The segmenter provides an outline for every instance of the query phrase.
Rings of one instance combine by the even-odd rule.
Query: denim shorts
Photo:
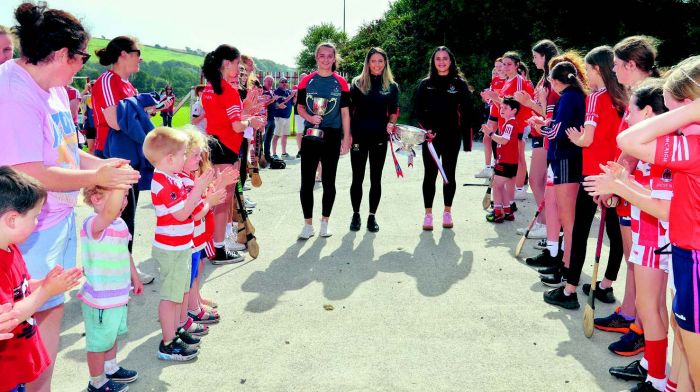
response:
[[[76,267],[77,251],[77,230],[75,212],[71,213],[55,225],[43,230],[34,232],[19,246],[32,279],[43,279],[54,267],[58,265],[65,269]],[[37,311],[44,311],[62,305],[65,301],[63,293],[48,299]]]

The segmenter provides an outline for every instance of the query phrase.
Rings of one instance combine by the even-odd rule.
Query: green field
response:
[[[190,105],[186,104],[177,112],[173,118],[173,122],[172,124],[175,128],[183,126],[190,123]],[[158,114],[150,119],[156,127],[162,125],[162,117]]]
[[[169,49],[156,48],[151,46],[141,45],[141,53],[143,61],[154,61],[160,63],[173,60],[181,61],[199,67],[203,64],[203,57],[192,54],[182,53]],[[88,45],[88,52],[92,55],[90,62],[98,63],[98,58],[94,54],[96,50],[107,46],[109,40],[98,38],[91,38],[91,39]]]

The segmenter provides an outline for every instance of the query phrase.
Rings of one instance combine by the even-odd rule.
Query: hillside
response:
[[[178,50],[159,48],[142,44],[141,51],[143,61],[153,61],[159,63],[163,63],[167,61],[178,61],[193,65],[197,67],[201,67],[203,60],[203,56]],[[270,60],[255,58],[257,68],[265,72],[289,72],[294,71],[294,68],[281,64],[276,63]],[[94,54],[95,50],[106,46],[109,40],[100,38],[91,38],[88,47],[88,53],[93,54],[90,63],[97,63],[98,59]]]

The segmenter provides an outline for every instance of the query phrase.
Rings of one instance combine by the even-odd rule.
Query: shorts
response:
[[[189,287],[191,288],[194,281],[199,275],[199,263],[201,256],[201,251],[196,251],[192,253],[191,262],[191,274],[190,285]]]
[[[619,218],[619,222],[621,226],[627,227],[631,227],[631,218],[628,216],[620,216]]]
[[[77,231],[75,213],[71,213],[58,223],[46,229],[32,233],[19,247],[21,251],[29,273],[32,279],[43,279],[54,267],[58,265],[65,269],[76,267],[77,253]],[[50,309],[62,305],[65,301],[64,294],[62,293],[48,299],[37,311],[38,312]]]
[[[518,168],[518,164],[502,163],[497,163],[494,167],[494,175],[495,175],[507,178],[514,178],[517,174]]]
[[[531,142],[531,146],[533,149],[536,148],[543,148],[544,146],[544,138],[541,136],[531,136],[530,138]]]
[[[672,250],[672,264],[676,293],[673,299],[672,308],[678,326],[687,331],[700,334],[700,278],[699,274],[700,260],[700,251],[684,249],[673,245]]]
[[[166,300],[177,303],[182,303],[183,295],[189,291],[190,285],[192,257],[192,250],[188,249],[175,251],[171,250],[164,250],[154,246],[152,249],[152,257],[159,263],[162,282],[160,292],[160,296],[161,300]]]
[[[82,302],[81,306],[85,325],[86,343],[86,352],[105,352],[110,350],[114,345],[118,336],[128,333],[127,322],[127,305],[104,309],[94,308]]]
[[[275,120],[275,124],[274,135],[277,136],[288,136],[290,132],[290,119],[288,118],[275,117],[274,120]]]
[[[553,186],[554,184],[554,175],[552,170],[551,165],[548,164],[547,167],[546,186]]]
[[[210,159],[213,164],[235,164],[239,159],[238,153],[234,152],[222,143],[220,141],[217,136],[212,136],[209,140],[208,144],[210,151]]]
[[[86,139],[92,139],[92,140],[96,139],[96,132],[97,134],[96,128],[92,127],[85,127],[84,130]]]
[[[305,126],[304,119],[299,115],[295,115],[295,131],[297,135],[302,135],[304,134]]]
[[[646,246],[637,244],[633,244],[628,261],[634,264],[654,269],[659,269],[668,272],[669,266],[669,262],[671,258],[671,250],[669,245],[664,248],[660,248],[651,246]]]
[[[523,141],[525,137],[524,133],[518,133],[518,139],[519,141]]]
[[[580,158],[571,158],[558,160],[549,162],[552,169],[553,175],[553,185],[557,185],[575,183],[580,183],[582,179],[582,159]]]

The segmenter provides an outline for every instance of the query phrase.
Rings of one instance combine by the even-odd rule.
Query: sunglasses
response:
[[[281,84],[285,84],[289,82],[286,81],[280,81]]]
[[[141,50],[139,49],[131,49],[129,50],[124,50],[128,53],[137,53],[137,56],[140,57],[141,57]]]
[[[87,63],[91,56],[91,55],[85,52],[78,50],[76,50],[75,53],[76,55],[80,55],[82,59],[82,63],[83,65]]]

